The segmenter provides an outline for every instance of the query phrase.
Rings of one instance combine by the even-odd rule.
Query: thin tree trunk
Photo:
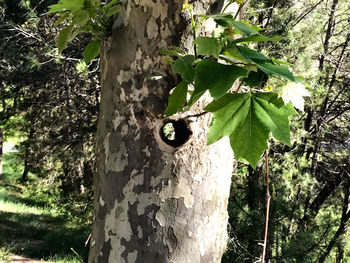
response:
[[[3,130],[0,130],[0,181],[3,177],[3,171],[2,167],[3,159],[3,149],[4,135]]]
[[[319,70],[321,70],[322,71],[324,67],[324,62],[326,57],[328,53],[329,46],[329,42],[332,35],[332,32],[334,27],[334,23],[336,7],[338,3],[338,0],[333,0],[332,4],[331,11],[328,21],[328,25],[327,28],[324,42],[323,46],[324,48],[323,53],[320,58],[319,63]]]
[[[22,174],[22,182],[27,182],[29,179],[30,163],[29,165],[30,151],[30,144],[33,137],[34,130],[35,129],[31,128],[28,137],[27,142],[25,142],[25,148],[24,165],[24,170]]]
[[[343,263],[344,257],[344,249],[342,245],[340,244],[338,244],[337,249],[338,253],[337,254],[336,263]]]
[[[336,232],[328,244],[328,245],[325,251],[321,256],[319,260],[319,263],[324,263],[326,259],[329,255],[331,251],[336,244],[337,241],[339,240],[340,236],[344,234],[346,229],[347,223],[350,218],[349,204],[349,199],[350,191],[349,187],[350,185],[348,181],[347,181],[344,186],[344,197],[342,213],[341,221],[339,226]]]
[[[198,118],[182,119],[175,123],[175,140],[172,147],[162,134],[162,128],[168,120],[163,117],[169,92],[177,83],[159,51],[174,45],[180,45],[182,35],[188,23],[180,16],[183,1],[146,1],[128,1],[124,12],[115,23],[112,37],[102,47],[101,65],[102,89],[97,141],[97,166],[98,174],[95,180],[94,220],[90,248],[89,262],[144,263],[201,263],[220,263],[227,241],[227,207],[233,163],[233,157],[228,143],[225,139],[209,147],[205,146],[210,115],[206,114]],[[198,1],[194,3],[196,11],[204,13],[213,1]],[[190,36],[183,36],[185,41],[190,40]],[[195,109],[189,114],[198,113]]]
[[[24,170],[22,174],[22,180],[23,182],[27,182],[29,179],[28,172],[29,174],[29,169],[27,160],[25,160],[24,166]]]

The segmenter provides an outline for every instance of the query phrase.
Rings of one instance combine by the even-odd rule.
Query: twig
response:
[[[85,242],[85,248],[87,246],[89,241],[91,237],[91,231],[86,241]]]
[[[200,112],[202,113],[192,115],[188,115],[184,117],[184,119],[193,117],[197,117],[197,118],[202,116],[210,112]]]
[[[265,229],[264,242],[263,246],[263,250],[261,258],[261,263],[265,263],[265,257],[267,244],[268,228],[269,214],[270,202],[271,196],[269,190],[269,175],[268,156],[268,150],[266,150],[265,152],[265,156],[266,174],[266,210]]]

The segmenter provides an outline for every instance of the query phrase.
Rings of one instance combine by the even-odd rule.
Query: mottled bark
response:
[[[181,17],[182,1],[149,0],[139,1],[127,1],[125,11],[114,24],[113,33],[108,42],[104,43],[102,50],[102,87],[100,113],[97,143],[97,159],[98,175],[95,179],[95,212],[90,249],[89,262],[166,263],[219,263],[226,246],[227,238],[227,209],[233,158],[229,143],[224,139],[214,145],[206,146],[207,131],[210,120],[209,114],[196,118],[184,118],[175,130],[175,140],[180,144],[175,147],[168,145],[161,134],[162,127],[167,121],[164,116],[169,92],[177,82],[164,58],[158,52],[174,45],[187,45],[192,39],[189,35],[188,22]],[[198,1],[193,4],[195,12],[207,12],[214,1]],[[189,115],[197,114],[196,105]]]

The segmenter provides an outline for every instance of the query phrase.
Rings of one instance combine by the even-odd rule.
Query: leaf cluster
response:
[[[92,41],[87,45],[83,54],[85,63],[89,63],[93,59],[99,55],[100,49],[99,41],[106,39],[109,35],[111,24],[110,18],[122,10],[122,7],[119,0],[113,0],[107,3],[103,3],[98,0],[60,0],[57,4],[49,6],[50,9],[48,13],[56,13],[58,17],[55,26],[57,26],[64,22],[66,23],[66,26],[59,32],[57,41],[58,53],[61,53],[66,47],[68,42],[75,38],[79,33],[90,33],[94,36]]]
[[[267,82],[270,77],[275,77],[287,82],[300,82],[286,66],[288,63],[269,58],[260,52],[251,48],[251,44],[270,41],[278,41],[284,38],[278,36],[266,37],[258,32],[262,29],[245,21],[236,21],[232,14],[224,13],[200,17],[199,23],[193,23],[194,43],[195,56],[176,50],[164,50],[163,54],[177,57],[172,66],[173,72],[179,74],[182,80],[175,88],[170,96],[166,115],[170,116],[181,110],[187,110],[195,103],[208,91],[213,99],[211,103],[205,107],[204,111],[213,113],[213,120],[210,127],[207,145],[214,143],[225,136],[229,136],[231,145],[237,159],[242,159],[249,162],[252,167],[256,166],[264,150],[268,148],[267,142],[270,133],[278,140],[290,146],[290,131],[288,117],[297,113],[291,104],[285,104],[278,94],[267,90]],[[210,37],[206,36],[196,36],[196,28],[206,19],[215,20],[216,28]],[[238,79],[240,83],[233,92],[234,85]],[[190,99],[186,98],[190,92]]]

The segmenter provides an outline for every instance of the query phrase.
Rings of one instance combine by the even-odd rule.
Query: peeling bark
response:
[[[206,146],[207,132],[211,117],[207,114],[197,118],[187,118],[184,122],[190,131],[183,145],[174,147],[165,143],[161,135],[161,129],[168,120],[164,117],[169,92],[178,81],[158,51],[177,45],[185,45],[189,40],[188,22],[181,17],[182,1],[149,0],[139,1],[127,1],[125,10],[115,23],[111,38],[103,44],[101,60],[102,89],[97,144],[97,160],[98,174],[95,179],[95,212],[90,249],[89,262],[146,263],[219,263],[226,247],[227,237],[227,208],[233,163],[233,155],[226,138],[211,146]],[[194,2],[194,11],[200,13],[207,13],[214,1],[208,0]],[[195,106],[189,115],[198,113]]]

